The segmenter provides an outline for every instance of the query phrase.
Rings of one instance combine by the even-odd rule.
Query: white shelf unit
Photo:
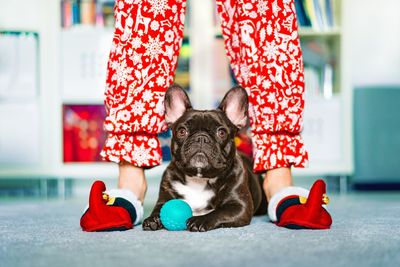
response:
[[[304,128],[303,135],[306,147],[309,151],[310,161],[310,166],[306,169],[295,169],[293,174],[303,176],[313,176],[330,175],[343,177],[351,175],[353,171],[352,114],[352,91],[350,79],[350,71],[348,59],[348,33],[346,30],[346,21],[347,17],[344,16],[346,8],[346,2],[342,0],[334,0],[334,14],[335,26],[329,30],[316,31],[310,28],[299,28],[300,42],[314,40],[330,43],[330,49],[336,56],[335,76],[334,81],[333,95],[327,99],[323,97],[312,97],[306,96],[304,119]],[[313,126],[320,121],[322,125],[321,129],[317,130]]]
[[[81,34],[102,40],[103,45],[110,37],[110,29],[101,29],[94,27],[78,27],[66,30],[62,29],[60,25],[60,1],[48,0],[40,0],[30,1],[21,17],[26,19],[16,19],[14,14],[19,14],[21,4],[26,5],[26,1],[16,0],[9,5],[9,1],[1,6],[7,6],[7,9],[0,10],[0,29],[7,30],[28,30],[39,33],[40,87],[39,101],[41,134],[40,139],[41,152],[38,165],[30,166],[0,166],[0,177],[36,177],[85,178],[89,179],[117,177],[117,169],[114,163],[63,163],[62,138],[62,107],[63,103],[72,104],[103,104],[103,100],[104,80],[99,80],[94,95],[89,92],[77,95],[64,95],[63,90],[64,82],[62,76],[64,66],[62,51],[63,44],[61,40],[70,34]],[[308,29],[300,29],[299,33],[302,38],[331,38],[336,41],[339,54],[339,82],[340,94],[334,97],[340,106],[340,114],[336,114],[340,128],[336,134],[340,137],[340,153],[335,161],[320,162],[316,164],[311,163],[310,167],[306,169],[294,169],[294,175],[300,176],[345,175],[351,174],[353,169],[352,159],[351,102],[351,89],[349,85],[349,71],[346,60],[347,51],[343,41],[347,33],[343,31],[344,27],[341,18],[337,28],[328,31],[318,32]],[[215,29],[212,23],[211,2],[205,1],[190,1],[192,10],[191,25],[191,31],[197,34],[188,33],[192,47],[191,70],[190,74],[193,97],[202,100],[194,104],[200,108],[207,108],[211,106],[213,100],[211,92],[213,88],[212,69],[206,67],[212,64],[212,52],[209,45],[215,37]],[[331,100],[317,99],[316,102],[307,101],[305,106],[323,106],[325,101]],[[165,165],[150,170],[151,174],[159,177]],[[338,4],[336,17],[340,18],[342,4]],[[99,51],[104,55],[108,50]],[[324,141],[329,142],[329,138]]]

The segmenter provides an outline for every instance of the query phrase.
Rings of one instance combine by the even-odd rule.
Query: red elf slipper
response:
[[[81,217],[80,223],[82,230],[91,232],[96,231],[121,231],[130,229],[141,220],[143,213],[143,208],[140,202],[132,192],[128,190],[120,189],[105,191],[106,189],[104,182],[100,181],[95,181],[91,188],[89,199],[89,206]]]
[[[299,187],[288,187],[283,189],[272,197],[269,203],[268,210],[269,217],[276,225],[292,229],[329,229],[332,223],[332,219],[330,215],[324,207],[321,206],[324,204],[328,204],[329,199],[326,195],[326,186],[323,180],[317,180],[313,185],[310,191]]]

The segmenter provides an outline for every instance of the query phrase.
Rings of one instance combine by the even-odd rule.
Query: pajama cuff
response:
[[[252,133],[254,163],[253,170],[257,173],[261,173],[271,169],[274,169],[282,167],[292,167],[303,168],[308,166],[308,154],[305,149],[303,141],[300,134],[282,133]]]
[[[100,154],[105,161],[109,161],[119,163],[122,161],[126,161],[138,167],[143,167],[147,168],[154,167],[161,164],[162,158],[161,148],[160,143],[156,134],[137,133],[129,134],[121,134],[109,133],[104,146]]]

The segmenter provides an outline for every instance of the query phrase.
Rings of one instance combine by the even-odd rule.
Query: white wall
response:
[[[349,60],[348,64],[351,69],[351,81],[353,86],[373,84],[400,84],[400,0],[342,0],[344,16],[344,29],[346,33],[347,58],[344,60]]]
[[[40,17],[40,3],[43,0],[23,0],[25,1],[17,0],[0,0],[0,29],[4,29],[11,30],[15,29],[18,30],[24,29],[25,30],[35,30],[39,28]]]

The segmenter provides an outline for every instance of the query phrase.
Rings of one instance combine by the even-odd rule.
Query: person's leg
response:
[[[282,167],[284,168],[280,168],[272,169],[266,172],[264,179],[263,188],[266,195],[268,202],[271,198],[271,197],[284,188],[294,185],[293,184],[291,172],[291,169],[286,167]]]
[[[170,0],[162,4],[154,3],[150,1],[134,1],[130,5],[125,1],[116,1],[115,14],[116,21],[113,42],[109,58],[107,78],[106,103],[108,115],[105,121],[105,129],[109,132],[109,136],[101,154],[105,160],[119,163],[119,174],[118,187],[128,189],[135,193],[143,201],[146,189],[146,182],[143,167],[152,167],[161,163],[161,152],[157,134],[167,129],[163,116],[163,97],[166,90],[172,82],[183,34],[183,27],[186,4],[184,0],[178,1]]]
[[[238,81],[248,91],[250,104],[249,111],[254,151],[254,171],[259,172],[267,171],[264,182],[265,193],[269,199],[276,192],[285,187],[292,185],[291,166],[305,167],[307,163],[307,154],[305,150],[299,133],[302,127],[302,114],[304,103],[304,83],[302,58],[297,31],[297,27],[293,1],[281,1],[259,0],[248,1],[230,0],[217,0],[219,13],[222,21],[222,27],[227,53],[233,70]]]
[[[161,163],[161,149],[157,134],[167,129],[164,117],[164,108],[163,104],[165,91],[172,84],[182,39],[185,14],[186,0],[146,1],[131,1],[117,0],[115,6],[115,30],[108,63],[105,96],[105,104],[107,111],[107,116],[104,123],[104,129],[109,133],[101,154],[104,160],[119,163],[118,189],[105,192],[105,199],[111,199],[106,204],[128,210],[133,222],[139,222],[143,213],[142,203],[144,199],[147,186],[143,168],[151,168]],[[89,231],[94,229],[115,228],[126,216],[126,212],[111,208],[92,208],[93,217],[89,214],[81,222]],[[106,186],[102,183],[96,183],[92,186],[91,197],[93,205],[101,205],[102,201],[94,201],[99,196],[99,190]],[[126,200],[113,201],[119,197]],[[118,219],[110,221],[111,217]],[[129,228],[129,223],[123,226]],[[100,216],[103,210],[107,211]]]
[[[147,183],[144,172],[144,169],[140,167],[137,167],[127,162],[120,162],[119,165],[118,188],[122,189],[126,189],[132,191],[143,204],[147,188]]]
[[[266,172],[263,188],[268,200],[268,213],[271,220],[280,226],[297,229],[303,228],[324,229],[329,228],[332,222],[330,215],[322,206],[325,192],[325,185],[323,181],[317,181],[313,186],[310,192],[302,188],[292,186],[291,166],[304,167],[308,164],[308,155],[304,147],[300,134],[302,127],[302,115],[304,104],[304,80],[302,56],[297,28],[294,0],[217,0],[227,52],[233,70],[240,85],[246,89],[249,96],[249,111],[253,145],[254,167],[255,172]]]

